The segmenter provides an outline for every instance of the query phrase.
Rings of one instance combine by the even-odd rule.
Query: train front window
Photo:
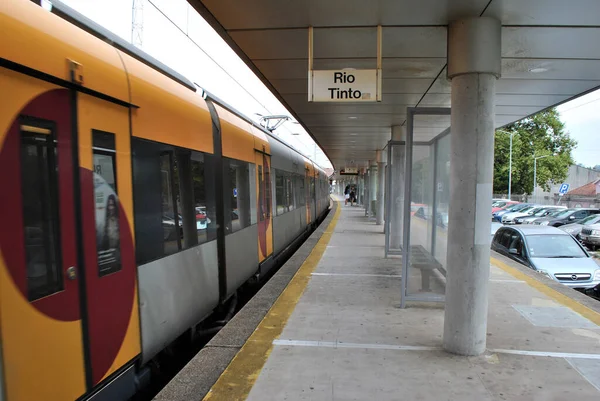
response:
[[[21,178],[23,210],[24,236],[27,275],[28,299],[32,301],[57,292],[63,289],[62,276],[61,272],[58,203],[58,184],[56,162],[57,152],[53,133],[51,129],[32,125],[21,125]]]

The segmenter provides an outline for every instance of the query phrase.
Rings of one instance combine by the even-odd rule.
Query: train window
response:
[[[279,170],[275,170],[275,186],[276,192],[275,196],[276,202],[276,214],[277,216],[287,212],[287,208],[285,200],[285,187],[284,183],[286,178],[283,176],[283,172]]]
[[[289,174],[286,174],[285,181],[286,179],[286,201],[288,209],[288,211],[291,211],[295,209],[294,195],[293,182],[293,175]]]
[[[297,185],[296,198],[297,196],[297,205],[300,206],[305,206],[306,202],[305,184],[305,180],[303,176],[299,175],[296,175],[295,178]]]
[[[214,182],[212,182],[205,176],[206,166],[205,160],[209,158],[198,151],[191,154],[191,166],[193,189],[193,209],[196,226],[197,240],[199,244],[216,239],[216,208],[214,202],[211,202],[211,197],[207,195],[214,193]]]
[[[251,163],[249,165],[249,173],[250,181],[249,185],[250,195],[250,224],[253,225],[257,223],[257,200],[256,175],[256,165]]]
[[[143,264],[198,245],[216,239],[216,207],[214,195],[214,175],[204,173],[212,168],[213,159],[211,155],[137,138],[132,138],[135,227],[136,233],[136,256],[138,264]]]
[[[251,205],[250,190],[250,184],[254,185],[254,176],[250,175],[249,163],[224,157],[224,183],[225,219],[226,235],[250,226],[251,222],[250,214],[252,209]]]
[[[266,217],[269,218],[271,217],[271,204],[272,200],[271,185],[271,178],[270,169],[268,168],[266,169],[265,170],[265,196],[266,202],[265,200],[266,208]]]
[[[263,166],[262,165],[258,165],[258,192],[259,192],[258,196],[259,202],[257,206],[258,210],[259,220],[263,222],[266,216],[266,211],[264,205],[262,201],[264,195],[262,192],[264,184],[263,170]]]
[[[105,275],[121,270],[120,243],[119,200],[117,193],[116,176],[116,160],[115,135],[107,132],[92,130],[93,156],[93,170],[94,190],[97,255],[98,270],[100,277]]]
[[[178,181],[177,173],[172,151],[164,151],[159,155],[160,165],[162,213],[162,223],[164,232],[163,255],[166,256],[177,252],[181,247],[182,230],[180,217],[176,210],[178,195],[175,186]]]
[[[52,129],[31,124],[21,126],[21,177],[23,209],[24,238],[27,276],[28,298],[32,301],[57,292],[63,289],[60,254],[59,218],[57,167],[57,152]]]

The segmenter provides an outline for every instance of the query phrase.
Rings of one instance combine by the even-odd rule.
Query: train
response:
[[[0,1],[0,189],[0,222],[0,401],[120,400],[129,398],[148,377],[150,363],[176,340],[192,332],[219,308],[226,306],[246,282],[268,278],[289,248],[305,237],[324,218],[330,206],[328,178],[325,171],[308,158],[176,72],[56,0],[51,11],[27,0]]]

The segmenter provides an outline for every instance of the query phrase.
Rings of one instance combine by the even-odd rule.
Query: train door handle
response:
[[[66,270],[66,272],[67,278],[70,280],[74,280],[77,278],[77,274],[76,269],[73,265]]]

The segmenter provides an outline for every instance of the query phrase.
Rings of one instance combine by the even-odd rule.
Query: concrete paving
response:
[[[490,267],[490,304],[488,316],[487,351],[479,357],[460,357],[442,351],[444,319],[443,304],[411,304],[405,309],[400,309],[400,259],[384,259],[382,227],[364,217],[364,209],[342,205],[342,201],[340,216],[332,236],[305,289],[280,336],[273,341],[273,349],[247,398],[251,401],[288,400],[336,401],[357,400],[381,401],[500,400],[600,400],[600,309],[583,299],[581,295],[541,277],[532,285],[537,278],[519,266],[510,265],[520,275],[514,276],[508,268]],[[585,308],[585,317],[577,312]]]

